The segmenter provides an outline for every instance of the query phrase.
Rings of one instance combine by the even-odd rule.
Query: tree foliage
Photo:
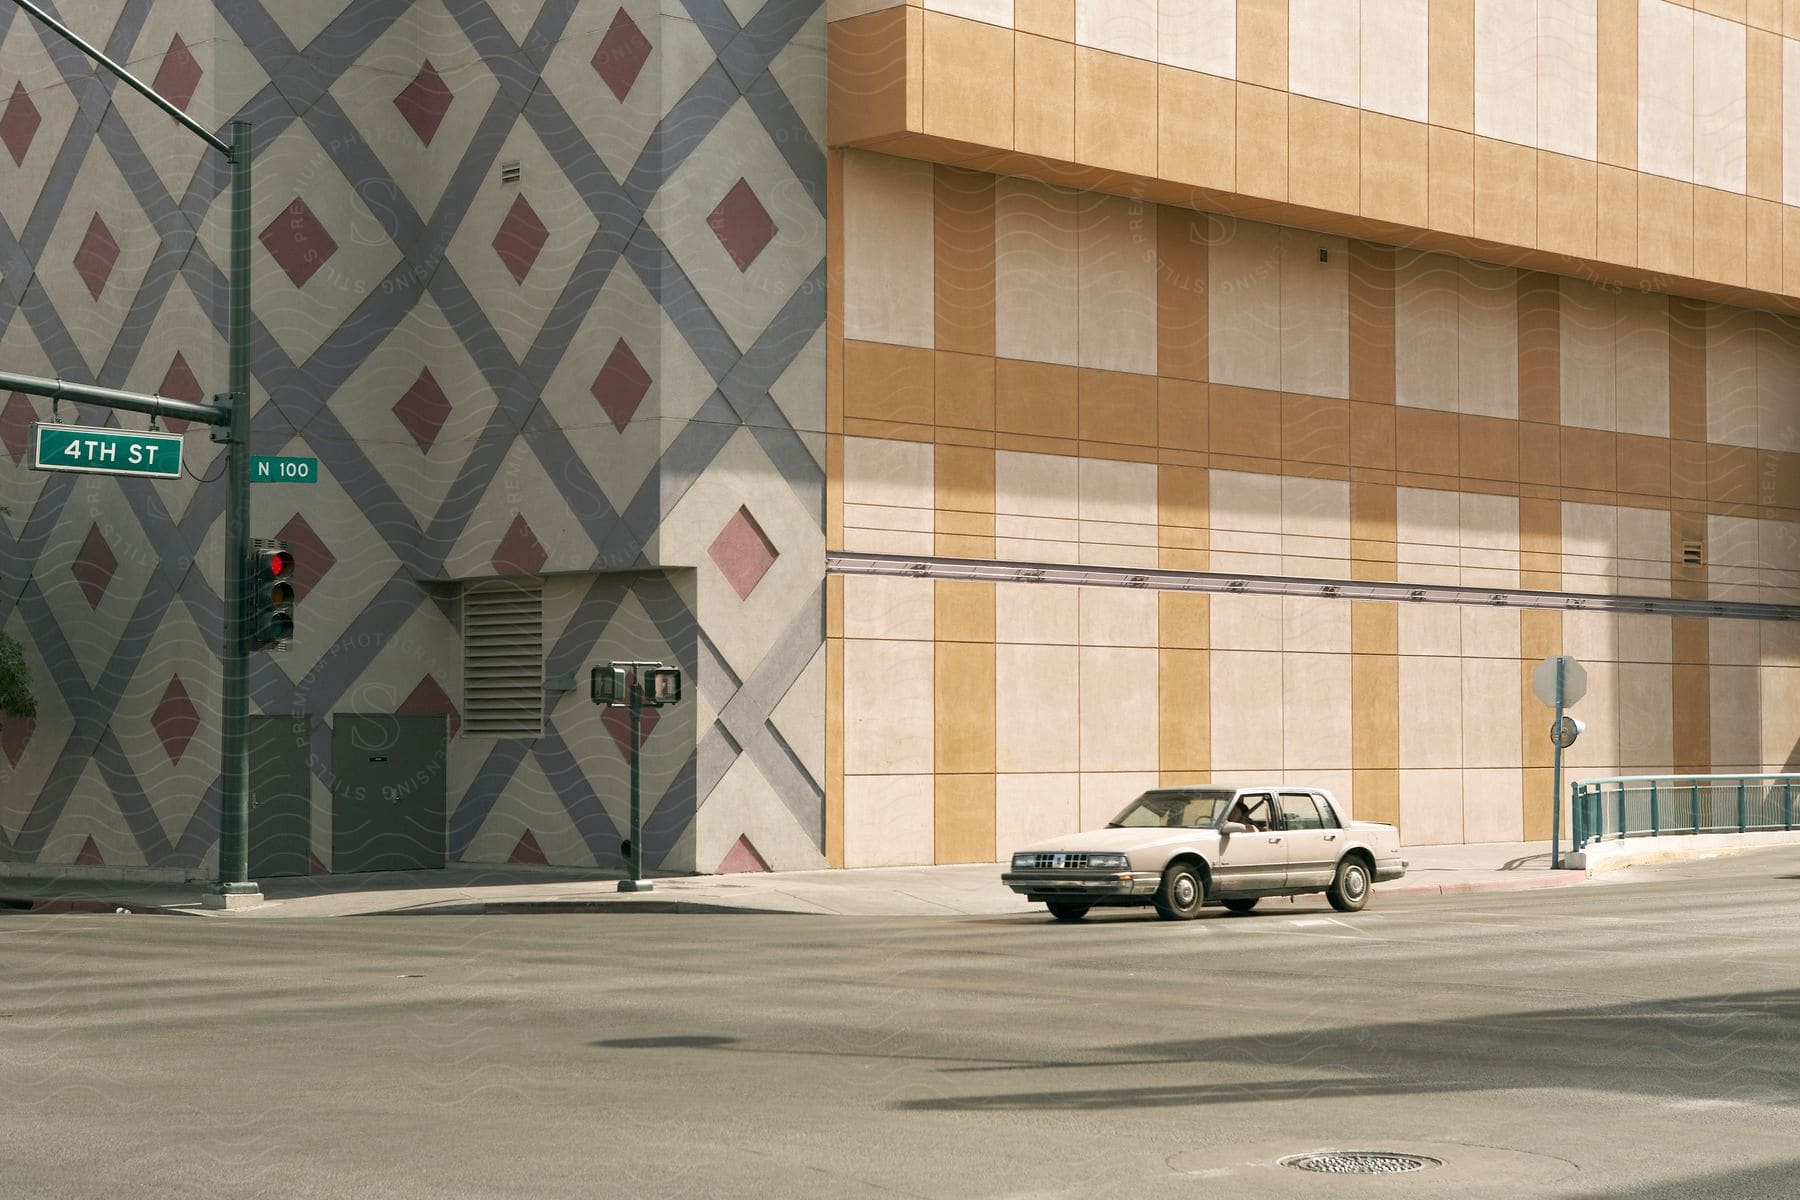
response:
[[[36,705],[30,689],[30,674],[23,650],[17,641],[0,630],[0,717],[16,717],[31,718],[36,716]],[[5,515],[7,510],[0,506],[0,515]]]

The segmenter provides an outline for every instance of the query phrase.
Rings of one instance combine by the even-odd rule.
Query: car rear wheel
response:
[[[1077,921],[1082,919],[1088,912],[1091,906],[1085,903],[1066,901],[1047,901],[1046,905],[1050,914],[1059,921]]]
[[[1333,883],[1327,890],[1327,898],[1334,909],[1341,912],[1353,912],[1362,910],[1368,902],[1371,882],[1368,866],[1360,857],[1347,857],[1340,861]]]
[[[1236,914],[1246,914],[1252,911],[1258,904],[1260,897],[1244,897],[1223,900],[1223,906],[1229,911]]]
[[[1168,920],[1190,920],[1199,915],[1205,899],[1204,882],[1192,864],[1179,861],[1166,869],[1154,901],[1159,917]]]

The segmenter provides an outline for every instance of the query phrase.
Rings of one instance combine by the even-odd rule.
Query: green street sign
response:
[[[181,477],[183,440],[181,435],[40,423],[34,425],[34,453],[31,468],[38,470],[110,474],[165,479]]]
[[[309,457],[252,456],[250,460],[250,481],[254,483],[315,483],[319,478],[318,459]]]

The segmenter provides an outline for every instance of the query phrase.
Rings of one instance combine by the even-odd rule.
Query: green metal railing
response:
[[[1573,849],[1578,851],[1591,841],[1660,835],[1790,830],[1795,829],[1795,802],[1800,790],[1800,774],[1744,774],[1611,777],[1576,781],[1571,785]]]

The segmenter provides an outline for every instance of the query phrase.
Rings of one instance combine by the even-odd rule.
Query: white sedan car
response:
[[[1177,920],[1193,919],[1205,905],[1217,903],[1236,913],[1248,913],[1262,897],[1324,892],[1334,909],[1353,913],[1366,905],[1372,883],[1400,878],[1406,872],[1395,827],[1383,823],[1350,820],[1328,791],[1277,786],[1239,787],[1196,786],[1153,789],[1136,798],[1106,828],[1052,839],[1016,852],[1002,881],[1015,892],[1045,904],[1058,920],[1079,920],[1094,906],[1154,905],[1161,918]]]

